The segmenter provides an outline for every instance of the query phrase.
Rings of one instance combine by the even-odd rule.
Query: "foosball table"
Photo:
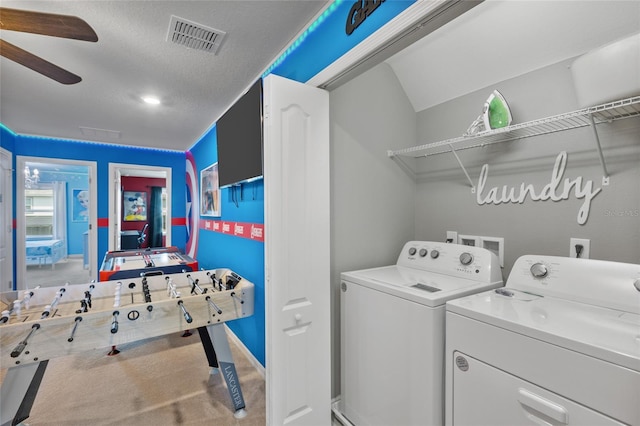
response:
[[[8,369],[0,390],[0,425],[18,424],[28,417],[49,359],[88,351],[111,349],[110,355],[116,353],[118,345],[197,328],[210,367],[223,373],[237,419],[246,416],[244,400],[224,327],[225,322],[250,316],[254,313],[254,284],[228,269],[213,269],[165,275],[155,275],[92,283],[36,288],[19,291],[0,293],[0,367]]]

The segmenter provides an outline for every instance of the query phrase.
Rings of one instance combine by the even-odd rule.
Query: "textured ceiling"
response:
[[[84,140],[185,151],[192,146],[288,45],[327,5],[327,1],[304,0],[221,1],[18,1],[2,0],[2,7],[72,15],[82,18],[93,27],[100,40],[94,43],[2,30],[1,38],[82,77],[82,81],[74,85],[63,85],[4,58],[0,58],[0,121],[16,133],[79,140]],[[217,55],[195,50],[165,41],[171,14],[227,33]],[[162,105],[151,106],[141,102],[141,95],[154,94],[161,99]]]

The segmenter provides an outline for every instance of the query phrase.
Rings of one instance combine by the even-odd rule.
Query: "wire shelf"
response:
[[[417,158],[484,146],[500,142],[504,142],[563,131],[592,125],[592,118],[595,125],[633,117],[640,116],[640,96],[630,98],[553,116],[483,132],[470,136],[464,136],[394,151],[389,151],[389,157],[400,156]]]

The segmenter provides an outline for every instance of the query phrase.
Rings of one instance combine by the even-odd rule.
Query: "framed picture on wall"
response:
[[[76,189],[72,189],[72,222],[88,222],[89,190]]]
[[[216,162],[201,171],[201,176],[200,213],[203,216],[212,216],[217,217],[221,216],[221,208],[220,204],[221,192],[219,187],[218,172],[218,163]]]
[[[147,221],[147,192],[129,191],[123,191],[123,221]]]

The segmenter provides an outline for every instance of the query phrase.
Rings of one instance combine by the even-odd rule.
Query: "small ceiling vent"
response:
[[[227,32],[218,30],[172,15],[170,20],[169,29],[167,35],[166,40],[186,47],[190,49],[201,50],[216,54]]]

